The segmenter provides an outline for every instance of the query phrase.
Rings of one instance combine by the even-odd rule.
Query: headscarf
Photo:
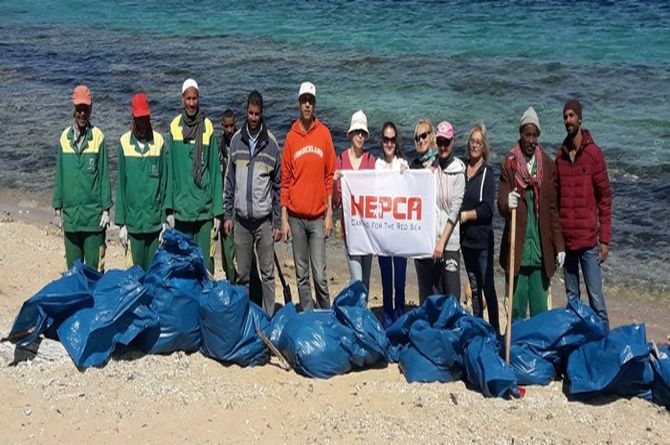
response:
[[[543,180],[543,173],[542,150],[539,144],[536,143],[534,155],[536,166],[536,175],[532,176],[528,170],[526,159],[518,143],[511,151],[508,157],[508,163],[514,172],[515,178],[515,188],[518,188],[519,193],[523,195],[523,191],[528,187],[533,187],[535,216],[539,215],[540,186]]]
[[[195,183],[199,186],[201,186],[202,175],[201,166],[203,139],[205,125],[204,121],[206,116],[204,112],[200,108],[198,111],[193,117],[188,116],[185,110],[182,113],[183,132],[184,142],[194,140],[195,142],[195,149],[192,166],[192,173]]]

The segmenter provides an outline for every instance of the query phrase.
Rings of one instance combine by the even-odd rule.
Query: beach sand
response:
[[[494,443],[626,443],[635,442],[666,443],[670,434],[670,412],[645,400],[602,398],[591,404],[567,401],[561,380],[544,387],[528,386],[525,398],[514,400],[487,399],[459,382],[444,384],[407,384],[396,365],[353,373],[326,380],[308,379],[281,369],[274,358],[270,364],[255,368],[226,367],[199,354],[144,355],[133,351],[118,354],[104,367],[78,372],[58,342],[44,341],[36,358],[10,367],[15,352],[9,343],[0,343],[0,400],[4,401],[0,423],[1,443],[44,443],[88,441],[94,443],[256,443],[389,443]],[[63,241],[59,230],[48,224],[51,216],[47,197],[6,190],[0,192],[0,336],[7,333],[23,302],[50,281],[59,277],[65,267]],[[646,322],[648,338],[660,343],[665,342],[670,329],[667,318],[670,307],[669,297],[649,289],[642,291],[605,285],[612,326],[634,322]],[[327,255],[331,297],[349,281],[341,243],[331,236]],[[123,253],[110,230],[106,262],[108,269],[123,267]],[[372,275],[370,306],[379,315],[381,304],[379,271],[375,260]],[[290,248],[277,244],[277,252],[297,298]],[[565,305],[563,283],[555,276],[552,286],[553,306]],[[412,263],[408,264],[408,296],[417,295]],[[497,279],[500,299],[502,303],[504,281],[501,274]],[[217,264],[216,279],[224,276]],[[282,294],[277,280],[278,300]]]

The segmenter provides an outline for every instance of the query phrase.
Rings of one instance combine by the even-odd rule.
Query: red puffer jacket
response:
[[[582,139],[581,146],[576,154],[574,163],[570,160],[567,137],[555,158],[558,186],[560,221],[566,248],[574,250],[594,247],[599,242],[607,244],[611,241],[612,236],[611,217],[612,194],[609,182],[606,163],[602,151],[594,142],[588,130],[582,129]]]

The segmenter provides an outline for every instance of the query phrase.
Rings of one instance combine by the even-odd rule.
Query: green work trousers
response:
[[[101,272],[104,272],[104,259],[106,246],[105,243],[105,231],[93,232],[79,232],[64,232],[64,239],[67,269],[70,269],[78,259],[82,261],[87,265]]]
[[[181,232],[194,241],[200,248],[202,252],[207,270],[213,275],[214,271],[214,261],[212,249],[216,245],[212,245],[212,238],[211,233],[213,225],[213,219],[207,219],[209,220],[195,221],[175,221],[175,229]]]
[[[514,318],[521,317],[525,319],[529,308],[531,317],[548,310],[548,293],[550,280],[546,275],[542,267],[538,267],[522,266],[518,275],[515,277],[512,316]]]
[[[237,280],[236,271],[234,262],[235,254],[235,247],[234,240],[232,235],[224,235],[222,231],[220,235],[221,239],[222,259],[222,268],[228,281],[232,284],[236,284]]]
[[[159,237],[160,231],[157,232],[128,234],[128,248],[126,254],[126,263],[127,267],[131,267],[134,265],[139,265],[144,271],[148,270],[154,255],[158,248],[159,244]]]

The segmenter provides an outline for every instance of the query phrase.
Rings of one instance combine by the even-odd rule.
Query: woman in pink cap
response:
[[[437,177],[437,205],[438,209],[437,230],[438,239],[433,256],[434,263],[433,278],[433,286],[436,293],[455,296],[460,299],[460,226],[459,217],[465,189],[465,164],[454,155],[455,136],[452,124],[447,121],[442,121],[437,125],[435,139],[438,150],[438,156],[432,167]]]

